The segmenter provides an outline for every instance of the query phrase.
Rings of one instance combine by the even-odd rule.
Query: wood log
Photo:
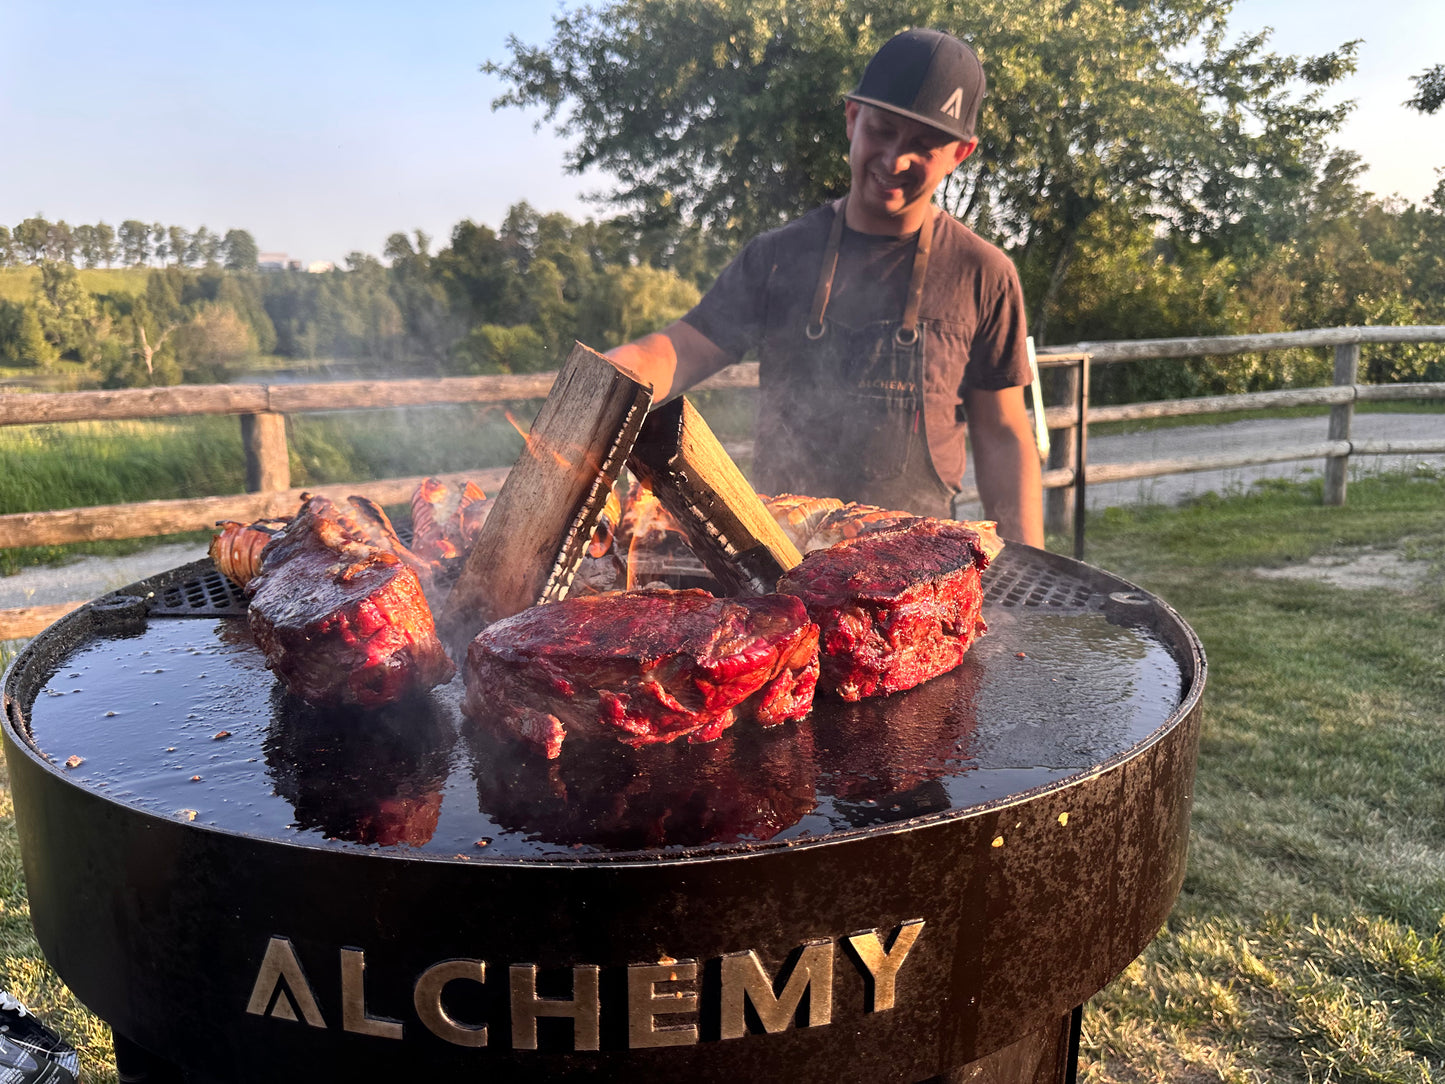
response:
[[[1235,455],[1154,460],[1129,463],[1088,464],[1086,477],[1090,485],[1131,480],[1182,473],[1228,469],[1296,460],[1348,455],[1352,451],[1349,441],[1334,441],[1301,446],[1277,451]]]
[[[295,514],[303,492],[365,496],[384,505],[405,504],[426,475],[376,481],[329,483],[271,493],[241,494],[181,500],[166,500],[0,515],[0,548],[65,544],[88,541],[141,538],[210,529],[218,520],[237,520],[243,522]],[[439,475],[446,482],[463,482],[470,478],[489,493],[499,489],[505,480],[506,468],[491,468]]]
[[[56,604],[0,610],[0,641],[29,638],[37,635],[66,614],[85,604],[81,601]]]
[[[248,492],[267,492],[284,491],[290,489],[290,474],[284,414],[269,413],[240,415],[242,444],[246,462],[246,488]]]
[[[444,641],[459,655],[482,627],[540,603],[561,598],[570,583],[591,531],[637,435],[651,400],[651,388],[609,360],[579,343],[574,348],[539,413],[446,602],[438,625]]]
[[[765,594],[775,592],[778,579],[801,560],[801,554],[780,527],[694,407],[682,396],[648,415],[627,464],[652,490],[670,514],[685,528],[695,552],[728,593]]]
[[[1347,344],[1433,342],[1445,341],[1445,326],[1361,326],[1228,336],[1188,337],[1148,340],[1086,342],[1049,347],[1048,353],[1087,352],[1095,362],[1106,363],[1145,359],[1219,356],[1299,347],[1332,347]]]

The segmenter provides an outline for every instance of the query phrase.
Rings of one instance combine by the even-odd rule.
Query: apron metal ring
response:
[[[821,321],[815,325],[811,323],[805,326],[805,336],[810,340],[816,341],[822,338],[826,331],[826,325]]]
[[[896,329],[894,337],[897,344],[901,346],[913,346],[918,340],[919,336],[917,328],[900,328]]]

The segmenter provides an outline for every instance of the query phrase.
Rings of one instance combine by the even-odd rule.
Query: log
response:
[[[775,591],[778,579],[801,561],[801,556],[692,404],[681,396],[647,416],[627,464],[687,532],[695,553],[723,586],[726,594],[767,594]]]
[[[284,415],[275,413],[241,414],[241,434],[246,463],[246,488],[248,492],[267,492],[284,491],[290,489],[290,474]]]
[[[405,504],[426,475],[377,481],[329,483],[271,493],[243,494],[180,500],[165,500],[48,511],[0,515],[0,548],[65,544],[88,541],[141,538],[210,529],[216,522],[229,519],[244,522],[296,513],[303,492],[366,496],[384,505]],[[500,487],[506,477],[505,467],[438,475],[448,482],[471,479],[490,493]]]
[[[84,602],[77,601],[50,605],[0,610],[0,641],[29,638],[37,635],[66,614],[80,607]]]
[[[1435,342],[1445,341],[1445,326],[1362,326],[1229,336],[1189,337],[1147,340],[1083,342],[1050,348],[1050,352],[1087,352],[1095,362],[1108,363],[1143,359],[1218,356],[1300,347],[1332,347],[1341,345],[1366,343],[1377,344]]]
[[[541,409],[446,602],[438,625],[443,639],[458,657],[472,638],[487,625],[545,601],[561,598],[571,581],[591,531],[639,431],[651,399],[651,388],[601,355],[577,343]]]
[[[259,413],[268,410],[266,387],[258,385],[209,385],[100,391],[24,394],[0,394],[0,425],[51,423],[73,421],[145,419],[182,415]]]
[[[1242,455],[1153,460],[1130,463],[1092,464],[1087,467],[1087,478],[1090,485],[1193,472],[1228,469],[1296,460],[1350,455],[1352,445],[1347,441],[1334,441],[1296,447],[1275,452],[1264,452]]]
[[[323,384],[279,385],[268,387],[270,410],[281,413],[346,409],[429,405],[468,402],[505,402],[546,397],[557,374],[550,372],[530,374],[502,374],[478,377],[461,377],[419,380],[352,381]]]

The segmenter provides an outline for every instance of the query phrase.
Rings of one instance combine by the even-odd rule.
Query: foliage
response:
[[[614,201],[642,215],[671,209],[735,243],[844,191],[848,179],[839,99],[854,85],[869,55],[893,33],[913,25],[943,26],[976,44],[993,84],[980,121],[978,163],[942,192],[945,205],[1014,245],[1040,342],[1084,231],[1102,217],[1117,228],[1143,217],[1226,245],[1311,188],[1323,140],[1337,128],[1349,106],[1325,107],[1320,95],[1353,68],[1354,42],[1321,57],[1301,58],[1268,53],[1264,34],[1225,42],[1226,0],[1051,0],[1025,5],[1013,0],[895,0],[885,5],[863,0],[717,0],[701,5],[675,0],[616,0],[554,15],[552,40],[538,47],[508,38],[509,60],[484,65],[511,85],[495,105],[541,106],[573,144],[567,163],[576,171],[600,167],[618,178]]]
[[[1411,77],[1416,86],[1416,94],[1403,104],[1427,114],[1435,114],[1445,103],[1445,63],[1428,69],[1422,73]]]

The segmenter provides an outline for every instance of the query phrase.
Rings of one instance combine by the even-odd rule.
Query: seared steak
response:
[[[717,599],[703,591],[650,590],[570,599],[532,608],[488,626],[470,643],[465,668],[465,711],[476,720],[491,719],[554,759],[567,735],[610,738],[634,746],[677,740],[711,741],[740,717],[750,715],[766,727],[807,714],[818,676],[817,629],[797,599],[777,594],[743,600]]]
[[[953,521],[916,518],[890,528],[871,531],[809,554],[778,583],[778,591],[798,596],[820,628],[821,687],[849,701],[906,690],[956,667],[977,634],[984,631],[980,573],[989,563],[978,532]]]
[[[249,625],[271,668],[295,694],[314,704],[353,704],[371,709],[446,681],[456,672],[437,637],[433,619],[416,572],[394,551],[372,543],[384,542],[370,502],[341,509],[324,497],[311,497],[298,515],[265,549],[262,570],[250,583]]]

